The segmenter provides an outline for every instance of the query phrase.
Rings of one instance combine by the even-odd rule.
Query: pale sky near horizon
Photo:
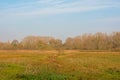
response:
[[[0,41],[6,41],[16,39],[20,40],[29,35],[42,36],[51,36],[62,39],[63,40],[68,37],[71,37],[83,34],[84,33],[90,33],[103,32],[105,33],[120,32],[120,0],[0,0]]]

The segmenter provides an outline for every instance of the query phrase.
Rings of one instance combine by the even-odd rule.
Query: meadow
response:
[[[31,51],[23,51],[25,50],[18,51],[20,50],[7,51],[1,50],[0,53],[0,80],[120,80],[120,52],[89,52],[71,51],[64,51],[64,53],[59,53],[56,51],[41,51],[37,50]]]

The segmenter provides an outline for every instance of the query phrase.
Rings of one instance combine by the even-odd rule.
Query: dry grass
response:
[[[23,50],[21,51],[17,50],[15,51],[0,51],[0,76],[1,80],[120,80],[120,52],[88,52],[70,51],[63,51],[65,52],[60,54],[56,51],[29,51]]]

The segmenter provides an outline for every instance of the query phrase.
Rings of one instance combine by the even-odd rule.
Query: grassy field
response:
[[[65,52],[60,54],[55,51],[0,51],[0,80],[120,80],[120,52],[87,52],[69,51],[65,51]]]

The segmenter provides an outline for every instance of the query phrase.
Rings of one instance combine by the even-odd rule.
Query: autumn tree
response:
[[[17,40],[13,40],[11,43],[11,44],[13,48],[14,49],[18,49],[19,47],[18,48],[19,44],[19,41]]]
[[[35,36],[28,36],[24,38],[21,42],[22,45],[24,49],[35,49],[39,50],[44,49],[50,49],[49,45],[49,41],[53,38],[49,37],[45,37]]]
[[[0,42],[0,49],[4,50],[21,49],[38,50],[50,50],[54,49],[60,52],[61,52],[65,49],[70,50],[98,50],[102,51],[103,50],[116,51],[120,51],[120,32],[115,32],[111,34],[108,34],[99,32],[95,34],[84,34],[80,36],[72,37],[73,38],[69,37],[68,37],[64,43],[63,45],[62,40],[53,38],[54,37],[38,36],[28,36],[24,38],[21,42],[18,42],[18,40],[13,40],[11,43],[10,41],[6,42]]]
[[[64,45],[65,49],[71,50],[69,49],[74,49],[74,39],[69,37],[68,37],[65,42]]]
[[[60,53],[63,52],[63,47],[62,40],[58,39],[51,39],[49,42],[49,44],[52,48],[56,50]]]
[[[1,42],[0,45],[0,49],[5,50],[11,50],[12,48],[11,44],[8,40],[8,42]]]
[[[114,32],[112,36],[113,41],[112,39],[113,44],[113,48],[116,50],[120,50],[120,32]]]

